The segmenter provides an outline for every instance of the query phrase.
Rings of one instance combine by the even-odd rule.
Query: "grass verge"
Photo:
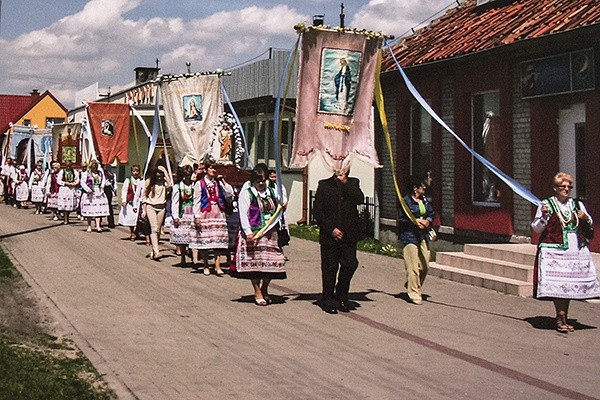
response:
[[[372,253],[384,255],[397,258],[402,258],[402,247],[392,244],[384,244],[379,241],[372,238],[366,238],[358,242],[357,246],[357,250]],[[291,235],[299,238],[318,242],[319,238],[319,228],[315,225],[290,225],[289,227]]]
[[[0,248],[0,372],[0,400],[88,400],[107,400],[116,399],[114,392],[109,388],[95,369],[71,341],[58,338],[50,334],[49,329],[31,290],[4,252]]]

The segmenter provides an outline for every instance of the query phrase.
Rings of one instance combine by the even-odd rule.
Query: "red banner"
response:
[[[111,164],[117,157],[121,163],[128,163],[130,112],[129,104],[117,103],[89,103],[88,110],[88,114],[96,148],[101,158],[103,164]]]

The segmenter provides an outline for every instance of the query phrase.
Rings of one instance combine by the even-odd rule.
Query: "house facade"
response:
[[[39,91],[34,89],[29,95],[0,95],[0,147],[4,150],[1,156],[4,156],[12,139],[15,127],[31,127],[32,133],[42,132],[46,132],[48,127],[56,123],[60,123],[65,122],[67,115],[67,110],[48,90],[40,94]],[[28,139],[23,139],[18,143],[13,143],[9,146],[16,149],[16,154],[10,154],[18,163],[22,162],[25,156]]]
[[[440,18],[393,47],[393,52],[409,78],[430,106],[465,143],[524,186],[540,199],[552,194],[552,178],[557,171],[569,172],[575,179],[573,196],[583,200],[592,216],[600,217],[600,198],[596,189],[600,184],[600,169],[597,153],[600,148],[600,99],[599,80],[600,8],[594,0],[466,0]],[[382,199],[381,222],[387,231],[393,231],[398,211],[391,173],[396,173],[401,182],[406,182],[409,175],[431,172],[434,181],[430,191],[437,213],[440,232],[455,239],[479,242],[536,242],[537,238],[529,226],[536,208],[512,191],[468,152],[425,111],[408,91],[388,51],[382,63],[382,83],[397,167],[393,172],[386,157],[382,157],[385,167],[378,176],[378,192]],[[592,243],[592,250],[600,251],[600,242],[597,237]]]

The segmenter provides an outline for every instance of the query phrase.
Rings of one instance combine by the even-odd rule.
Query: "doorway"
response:
[[[559,170],[571,174],[575,181],[573,185],[572,197],[584,200],[586,196],[585,185],[586,180],[584,164],[585,134],[585,103],[572,104],[569,108],[559,110],[559,119],[558,123],[559,133]]]

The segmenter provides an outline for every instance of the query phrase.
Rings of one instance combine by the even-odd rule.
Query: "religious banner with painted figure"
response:
[[[166,128],[169,133],[175,156],[176,161],[178,165],[191,165],[195,163],[200,163],[207,153],[212,153],[211,145],[214,127],[223,111],[223,99],[220,84],[220,79],[217,74],[210,75],[199,75],[179,77],[166,77],[161,80],[160,85],[163,106],[165,117]]]
[[[34,157],[35,158],[34,162],[42,160],[46,157],[47,159],[51,155],[52,143],[52,133],[44,133],[42,134],[35,134],[32,139],[33,139]]]
[[[374,143],[371,112],[378,55],[382,40],[380,35],[367,35],[351,31],[318,29],[310,28],[302,33],[302,42],[296,114],[297,121],[291,163],[293,167],[305,167],[318,153],[322,156],[326,165],[333,170],[348,169],[353,159],[357,158],[376,167],[380,167]]]
[[[108,103],[90,102],[87,109],[92,133],[94,139],[95,145],[103,164],[112,164],[118,158],[120,163],[128,163],[129,148],[130,106],[124,103]]]
[[[81,123],[66,123],[62,124],[55,124],[52,128],[52,148],[53,158],[63,165],[69,160],[74,166],[80,166],[81,162],[81,141],[82,127]]]

